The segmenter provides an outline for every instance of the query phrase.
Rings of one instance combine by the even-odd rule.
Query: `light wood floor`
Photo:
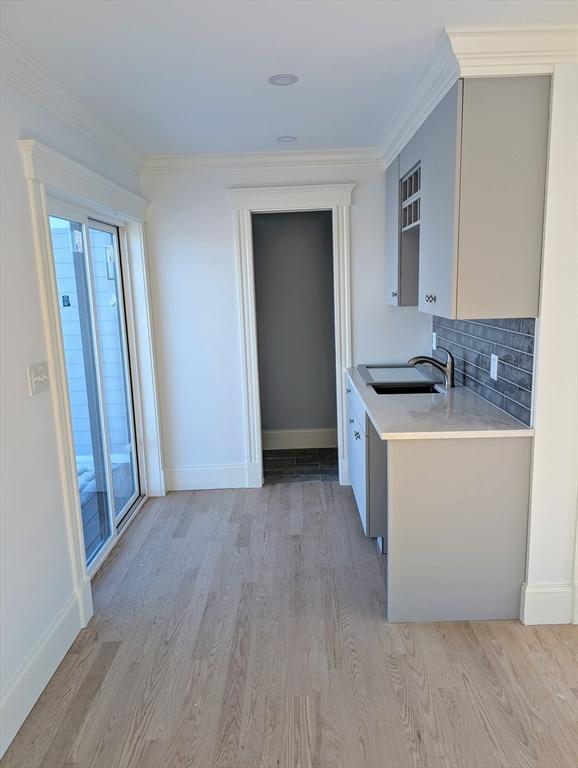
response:
[[[459,768],[500,766],[552,768],[577,764],[577,627],[524,627],[515,621],[391,626],[386,623],[383,566],[373,543],[362,537],[350,490],[330,481],[271,485],[259,490],[176,493],[149,502],[123,538],[94,584],[95,616],[77,639],[2,761],[2,768],[30,766],[111,768],[115,766],[289,767],[438,766]]]

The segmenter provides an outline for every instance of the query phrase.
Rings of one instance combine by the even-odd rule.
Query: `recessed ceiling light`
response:
[[[286,73],[281,74],[277,74],[269,77],[268,81],[271,85],[280,86],[290,86],[298,81],[298,77],[294,74]]]
[[[281,143],[292,143],[297,141],[298,139],[296,136],[286,135],[282,136],[277,137],[277,141]]]

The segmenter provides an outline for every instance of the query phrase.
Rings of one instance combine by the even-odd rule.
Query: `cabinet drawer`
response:
[[[348,375],[345,375],[345,389],[348,403],[350,404],[364,436],[366,435],[366,414],[363,402],[357,391],[351,382]]]
[[[367,489],[367,439],[353,408],[352,401],[348,397],[347,402],[347,438],[349,465],[350,479],[362,526],[365,534],[369,534],[368,498]]]

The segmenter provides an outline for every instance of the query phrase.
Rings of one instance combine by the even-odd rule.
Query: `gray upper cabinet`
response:
[[[537,317],[538,308],[549,115],[550,81],[549,76],[519,76],[515,77],[475,78],[458,81],[433,111],[399,156],[400,180],[418,162],[421,169],[421,191],[418,252],[419,263],[416,271],[406,270],[406,275],[417,281],[416,303],[421,311],[450,318]],[[403,254],[403,228],[400,221],[399,253]],[[400,270],[404,263],[400,254]]]
[[[423,142],[424,168],[428,173],[430,184],[426,189],[422,206],[423,214],[419,280],[418,307],[421,311],[448,317],[456,317],[455,301],[457,274],[457,230],[459,207],[459,161],[461,133],[460,127],[463,81],[459,80],[431,114],[422,127],[425,137]]]
[[[386,264],[386,302],[393,306],[399,306],[399,246],[400,236],[399,213],[399,156],[386,168],[386,251],[387,255]]]
[[[394,306],[416,306],[418,299],[419,248],[420,236],[421,186],[422,175],[420,157],[419,131],[409,144],[404,148],[403,153],[394,160],[386,170],[386,302]]]

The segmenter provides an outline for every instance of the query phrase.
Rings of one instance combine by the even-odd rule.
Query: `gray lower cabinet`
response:
[[[387,443],[387,530],[387,619],[391,622],[502,619],[518,618],[522,585],[525,577],[525,569],[532,439],[506,438],[404,440]]]
[[[367,442],[365,432],[355,412],[350,398],[347,398],[347,438],[348,456],[350,480],[364,533],[368,536],[369,524],[367,485]]]
[[[351,397],[347,396],[347,443],[350,481],[361,522],[365,535],[371,537],[380,537],[385,540],[387,535],[386,514],[386,490],[387,476],[386,443],[380,440],[363,409],[355,409]]]

